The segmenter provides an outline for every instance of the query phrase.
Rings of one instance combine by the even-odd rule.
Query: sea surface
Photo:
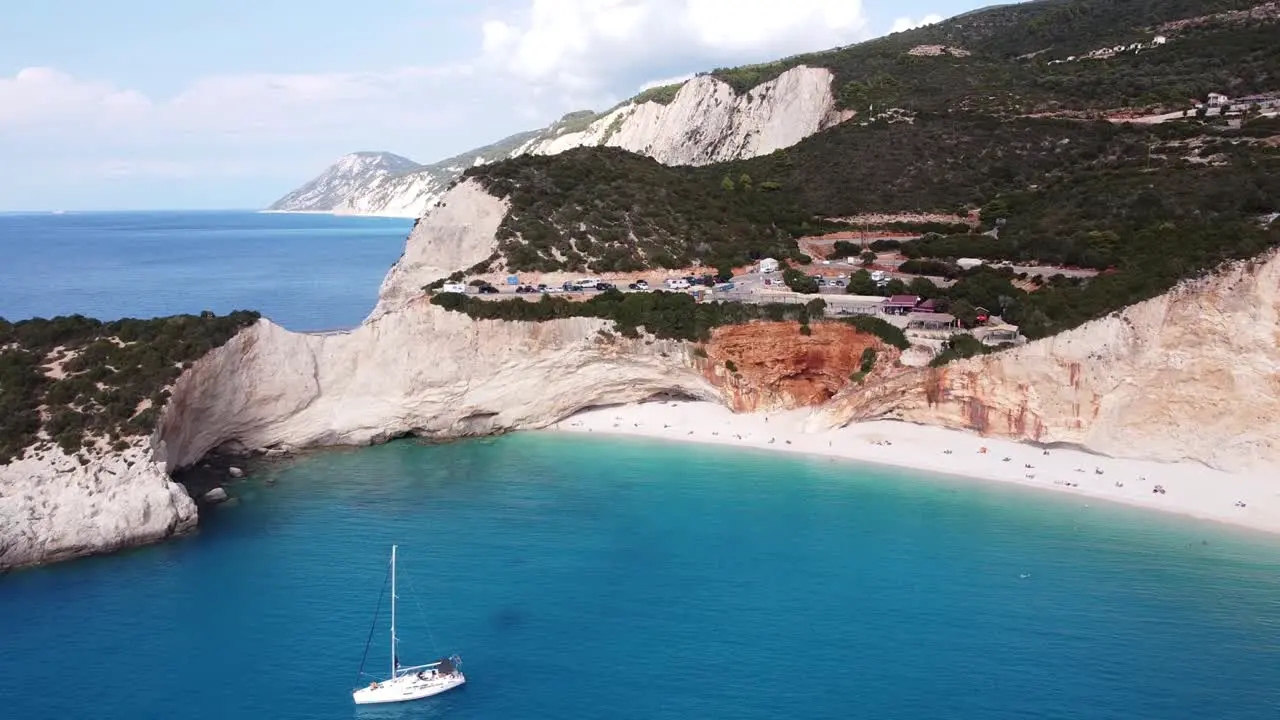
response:
[[[1273,720],[1280,715],[1280,547],[1275,538],[1120,506],[1082,503],[1028,490],[817,459],[646,440],[528,433],[435,446],[408,440],[356,451],[327,452],[259,470],[228,488],[237,501],[206,516],[199,534],[157,546],[0,577],[0,716],[8,718],[193,718],[684,719],[688,718],[977,719]],[[400,660],[408,665],[459,652],[469,681],[462,689],[414,703],[357,708],[349,698],[371,633],[365,672],[385,674],[389,663],[385,601],[373,625],[391,543],[400,544]]]
[[[156,316],[212,310],[220,314],[239,309],[257,310],[286,328],[303,331],[345,328],[356,325],[373,309],[382,277],[400,255],[413,220],[257,213],[246,211],[174,212],[90,212],[0,214],[0,316],[10,320],[78,313],[102,319]]]
[[[403,441],[368,449],[326,452],[258,469],[228,488],[235,501],[205,514],[198,534],[156,546],[0,576],[0,719],[428,718],[514,720],[527,718],[968,719],[1274,720],[1280,717],[1280,539],[1207,523],[1003,486],[832,461],[649,440],[531,433],[442,445]],[[372,309],[383,273],[400,253],[410,221],[228,212],[0,215],[0,316],[15,319],[77,312],[105,318],[253,308],[294,330],[353,326]],[[400,658],[408,665],[459,652],[470,682],[461,690],[410,704],[356,708],[350,698],[370,638],[364,670],[377,676],[389,666],[386,603],[374,621],[391,543],[400,544]]]

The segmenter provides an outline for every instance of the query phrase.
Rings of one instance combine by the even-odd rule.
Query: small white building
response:
[[[977,258],[959,258],[955,263],[964,270],[968,270],[983,265],[985,261]]]
[[[770,258],[765,258],[759,261],[759,273],[768,273],[777,272],[779,268],[779,263],[776,259]]]
[[[1167,37],[1162,35],[1155,35],[1152,41],[1152,46],[1157,46],[1164,45],[1167,41]]]
[[[1221,107],[1227,105],[1229,102],[1229,98],[1223,94],[1217,93],[1209,93],[1207,100],[1208,107]]]

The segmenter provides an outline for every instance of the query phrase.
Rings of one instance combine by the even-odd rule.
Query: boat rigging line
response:
[[[380,612],[381,602],[385,594],[391,571],[390,564],[388,564],[387,574],[384,578],[384,583],[380,592],[378,603],[375,608],[375,612],[360,665],[355,682],[358,685],[361,681],[361,677],[365,675],[363,671]]]

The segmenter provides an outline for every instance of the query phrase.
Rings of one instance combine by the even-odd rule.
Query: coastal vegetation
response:
[[[742,93],[799,65],[831,69],[839,106],[873,115],[876,107],[935,113],[974,112],[1007,116],[1045,111],[1094,111],[1127,106],[1185,102],[1187,98],[1225,91],[1238,95],[1273,90],[1277,67],[1274,43],[1276,23],[1261,22],[1247,27],[1221,18],[1181,29],[1173,42],[1142,52],[1125,52],[1103,60],[1052,63],[1105,47],[1150,41],[1163,22],[1254,7],[1261,0],[1066,0],[1058,2],[1023,3],[989,8],[935,24],[830,51],[798,55],[775,62],[715,70],[711,74]]]
[[[641,329],[657,338],[705,342],[710,339],[710,330],[723,325],[741,324],[759,319],[808,323],[809,313],[807,306],[786,304],[759,305],[731,302],[697,302],[690,294],[674,292],[623,293],[611,288],[581,303],[544,294],[538,302],[518,299],[488,301],[459,293],[436,293],[430,302],[448,310],[465,313],[474,319],[538,322],[577,317],[588,317],[614,321],[616,332],[628,338],[639,338]]]
[[[811,216],[785,194],[754,189],[749,183],[724,186],[719,178],[693,168],[664,166],[655,160],[612,148],[579,148],[553,156],[531,155],[469,169],[465,176],[477,178],[491,194],[510,200],[511,208],[498,229],[499,250],[509,269],[529,271],[632,271],[649,267],[684,268],[698,261],[707,266],[742,266],[763,257],[797,257],[795,238],[812,229]]]
[[[652,102],[664,105],[671,103],[685,83],[682,82],[649,88],[641,92],[634,97],[631,102],[638,105],[647,102]]]
[[[756,304],[733,302],[698,302],[686,293],[659,291],[647,293],[623,293],[611,288],[580,303],[544,294],[538,302],[516,299],[491,301],[459,293],[436,293],[430,302],[447,310],[463,313],[474,319],[538,322],[577,317],[588,317],[614,321],[616,332],[628,338],[638,338],[642,330],[658,338],[706,342],[715,327],[744,324],[755,320],[799,322],[803,330],[812,320],[822,320],[826,302],[817,298],[804,305],[780,303]],[[904,349],[910,346],[902,330],[882,319],[867,315],[840,320],[861,332],[874,335],[892,346]]]
[[[105,322],[77,315],[8,322],[0,317],[0,464],[9,463],[31,445],[43,441],[54,443],[69,455],[102,442],[120,451],[128,438],[152,432],[168,395],[168,389],[186,367],[260,317],[256,312],[238,311],[221,317],[210,313],[172,316],[147,320],[129,319]]]

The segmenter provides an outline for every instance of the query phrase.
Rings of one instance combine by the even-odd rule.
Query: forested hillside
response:
[[[1192,117],[1162,124],[1118,123],[1079,114],[1028,117],[1028,110],[1117,108],[1202,97],[1211,92],[1280,92],[1280,4],[1229,0],[1049,0],[979,11],[920,29],[834,51],[715,73],[743,90],[801,62],[832,67],[856,117],[788,148],[749,160],[699,167],[670,167],[616,150],[585,148],[553,157],[525,157],[468,171],[493,192],[512,201],[512,211],[502,226],[500,252],[510,269],[598,271],[745,263],[764,256],[801,259],[794,238],[840,227],[839,218],[868,213],[980,211],[981,227],[959,235],[930,234],[902,248],[909,257],[947,262],[962,257],[1082,266],[1104,271],[1091,280],[1059,278],[1032,288],[1006,272],[981,269],[962,274],[948,295],[1000,311],[1033,338],[1054,333],[1154,295],[1227,259],[1251,257],[1280,241],[1280,133],[1280,119],[1249,111],[1231,121]],[[1166,43],[1108,57],[1063,61],[1096,48],[1149,40],[1167,32]],[[924,44],[932,54],[912,54]]]
[[[1070,109],[1093,110],[1167,102],[1178,103],[1216,91],[1239,95],[1275,90],[1280,63],[1275,47],[1277,24],[1236,17],[1229,13],[1262,5],[1258,0],[1040,0],[972,12],[936,24],[828,52],[812,53],[761,65],[716,70],[712,74],[743,91],[800,64],[829,68],[835,73],[835,86],[841,106],[865,112],[880,107],[897,107],[915,111],[1014,114]],[[1125,52],[1105,60],[1054,63],[1101,48],[1151,41],[1157,33],[1169,37],[1170,43],[1138,52]],[[1167,27],[1168,22],[1201,17],[1205,21],[1183,27]],[[919,54],[926,45],[948,48],[936,54]]]
[[[239,311],[222,317],[209,313],[149,319],[128,319],[106,322],[80,316],[24,320],[12,324],[0,317],[0,465],[8,462],[42,437],[71,455],[84,448],[123,443],[125,439],[153,431],[172,384],[186,367],[260,317],[256,312]]]

